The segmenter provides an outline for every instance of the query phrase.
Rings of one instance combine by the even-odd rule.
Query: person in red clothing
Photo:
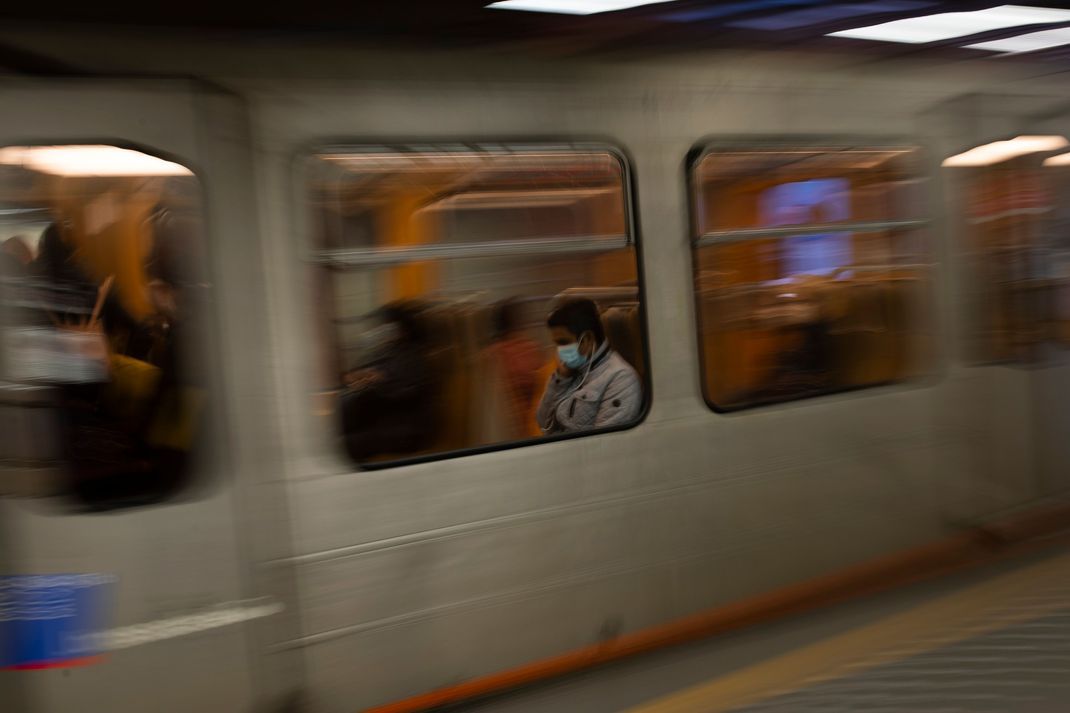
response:
[[[544,361],[544,354],[538,345],[523,332],[519,304],[510,299],[497,303],[494,314],[494,338],[487,351],[496,366],[499,375],[503,382],[501,386],[507,413],[508,438],[519,439],[536,435],[530,425],[540,386],[539,373]]]

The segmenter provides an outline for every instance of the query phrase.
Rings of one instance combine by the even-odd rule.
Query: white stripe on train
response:
[[[220,604],[202,612],[116,628],[110,631],[87,635],[96,646],[89,647],[98,651],[107,651],[123,649],[210,630],[281,613],[285,608],[280,602],[264,599],[255,599]]]

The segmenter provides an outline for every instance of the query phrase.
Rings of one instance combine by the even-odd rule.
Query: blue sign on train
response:
[[[103,652],[104,642],[103,633],[115,577],[97,574],[51,574],[47,575],[0,575],[0,669],[26,669],[64,667],[85,663]]]

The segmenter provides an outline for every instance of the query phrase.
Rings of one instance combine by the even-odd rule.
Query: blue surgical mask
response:
[[[561,362],[567,367],[571,369],[576,369],[582,367],[587,361],[587,357],[579,352],[579,342],[563,345],[557,347],[558,356]]]

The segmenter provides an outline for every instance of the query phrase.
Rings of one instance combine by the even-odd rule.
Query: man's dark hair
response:
[[[578,338],[585,332],[591,332],[595,337],[597,344],[601,344],[605,339],[604,329],[597,306],[593,301],[585,298],[578,298],[566,301],[555,309],[547,319],[547,326],[552,327],[564,327]]]

